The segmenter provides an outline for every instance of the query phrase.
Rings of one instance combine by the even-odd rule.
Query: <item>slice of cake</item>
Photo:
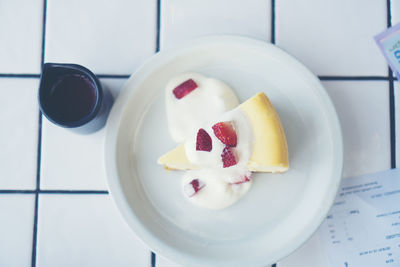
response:
[[[276,111],[266,95],[262,92],[242,103],[239,107],[247,116],[251,125],[254,137],[254,141],[252,153],[248,165],[248,170],[256,172],[284,172],[289,168],[287,144],[285,134],[278,115]],[[181,170],[196,169],[197,167],[189,161],[186,155],[185,149],[183,143],[176,148],[159,158],[158,163],[163,165],[167,169]]]
[[[184,144],[180,144],[179,146],[165,154],[158,159],[158,164],[163,164],[166,169],[175,170],[185,170],[198,169],[198,167],[191,163],[188,159],[186,155]]]

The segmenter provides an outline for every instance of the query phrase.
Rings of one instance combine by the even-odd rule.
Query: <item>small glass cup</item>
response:
[[[39,90],[39,106],[41,111],[49,121],[59,126],[70,129],[78,133],[85,134],[92,133],[100,129],[105,125],[113,100],[111,95],[107,90],[103,90],[101,84],[96,75],[86,68],[82,66],[74,64],[45,63],[41,75]]]

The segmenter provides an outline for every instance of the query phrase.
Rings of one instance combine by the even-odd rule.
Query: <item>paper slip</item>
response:
[[[326,219],[318,230],[325,254],[328,266],[337,267],[363,267],[400,266],[400,169],[391,170],[347,179],[343,179],[334,203]]]
[[[400,23],[395,25],[383,32],[375,36],[375,40],[385,57],[388,63],[393,71],[396,75],[399,81],[400,79]]]

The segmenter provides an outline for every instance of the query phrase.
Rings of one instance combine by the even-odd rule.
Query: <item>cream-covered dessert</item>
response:
[[[189,196],[190,200],[199,206],[211,209],[221,209],[231,205],[241,198],[249,189],[251,185],[250,177],[252,173],[247,169],[247,164],[251,156],[253,144],[253,134],[247,117],[240,109],[236,108],[209,122],[207,125],[202,126],[188,138],[184,144],[186,154],[189,161],[198,166],[199,170],[186,172],[183,181],[186,195]],[[195,185],[191,184],[193,180],[198,180],[200,192],[197,193]],[[196,194],[191,195],[191,191]]]
[[[284,131],[278,115],[268,98],[264,93],[259,93],[241,104],[238,108],[244,112],[249,120],[254,138],[253,150],[248,165],[249,170],[255,172],[284,172],[288,170],[289,166],[288,148]],[[186,170],[198,169],[198,166],[189,161],[184,145],[180,144],[174,149],[159,158],[158,163],[164,165],[165,169]]]
[[[288,169],[288,157],[286,139],[277,113],[264,93],[259,94],[237,107],[238,101],[232,90],[225,84],[218,80],[207,78],[201,75],[193,73],[187,73],[172,79],[168,84],[166,90],[166,101],[168,122],[171,135],[175,141],[181,143],[177,148],[160,157],[158,163],[164,165],[166,169],[190,170],[185,173],[183,179],[183,192],[194,203],[202,207],[212,209],[220,209],[228,207],[245,195],[251,186],[251,171],[270,172],[282,172]]]
[[[166,87],[166,106],[169,131],[174,141],[180,143],[185,142],[192,132],[197,130],[197,126],[208,122],[218,116],[236,107],[239,103],[237,98],[233,91],[224,83],[216,79],[208,78],[196,73],[187,73],[176,76],[169,81]]]

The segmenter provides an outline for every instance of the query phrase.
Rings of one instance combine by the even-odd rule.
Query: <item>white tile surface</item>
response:
[[[392,25],[396,25],[394,24],[400,23],[400,0],[391,0],[391,5]]]
[[[354,176],[383,170],[390,169],[390,132],[389,109],[389,101],[388,82],[384,81],[357,81],[335,82],[330,81],[328,82],[323,82],[335,106],[341,124],[344,143],[344,177]]]
[[[42,133],[41,186],[42,189],[67,189],[72,190],[76,189],[105,190],[107,189],[104,161],[104,146],[105,128],[95,133],[87,135],[77,134],[67,129],[56,126],[43,117]],[[126,79],[101,79],[102,85],[113,93],[113,97],[117,96]]]
[[[141,1],[137,0],[127,0],[105,1],[89,0],[85,1],[75,0],[67,1],[47,0],[46,47],[45,58],[47,62],[71,62],[84,65],[96,73],[119,74],[130,74],[147,58],[154,54],[156,42],[156,0]]]
[[[271,2],[263,0],[249,0],[245,1],[237,0],[221,0],[215,1],[211,0],[193,1],[169,0],[162,1],[161,30],[161,48],[166,48],[175,46],[186,40],[210,34],[235,34],[242,35],[269,41],[271,33]]]
[[[39,112],[37,100],[38,79],[26,79],[0,78],[0,90],[2,97],[0,97],[0,123],[1,127],[0,134],[0,168],[1,172],[0,179],[0,189],[34,189],[36,185],[37,148],[38,136],[38,120]]]
[[[0,196],[0,209],[1,213],[0,228],[0,266],[15,267],[31,266],[32,246],[32,237],[34,213],[34,194],[24,195],[5,194]]]
[[[396,148],[396,167],[399,168],[400,168],[400,85],[398,81],[395,81],[394,83],[395,107],[395,132],[396,140],[395,144]]]
[[[373,39],[375,35],[386,29],[386,1],[369,1],[359,0],[349,1],[345,0],[331,1],[310,0],[306,2],[299,0],[278,0],[276,4],[276,35],[277,45],[286,50],[307,65],[315,74],[322,75],[387,75],[387,66]]]
[[[43,0],[16,0],[12,1],[0,1],[0,37],[2,35],[0,49],[0,73],[39,73],[41,64],[42,24],[43,4]]]
[[[104,266],[111,266],[115,267],[124,266],[150,266],[150,252],[134,235],[124,221],[123,221],[111,200],[109,195],[40,195],[39,204],[37,262],[37,266],[84,266],[88,267],[93,266],[99,267]]]
[[[118,74],[129,74],[154,53],[156,45],[157,0],[65,1],[47,0],[46,61],[80,63],[97,73]],[[276,36],[277,44],[298,58],[319,75],[387,75],[387,66],[372,37],[386,28],[386,1],[362,1],[276,0]],[[109,195],[44,195],[40,195],[37,266],[150,266],[150,252],[130,231],[111,202]],[[368,81],[364,82],[324,82],[338,112],[343,131],[345,149],[344,176],[352,176],[390,168],[389,98],[387,82]],[[201,1],[161,0],[161,48],[173,47],[185,40],[211,34],[238,34],[269,41],[271,33],[271,0],[205,0]],[[38,121],[37,93],[38,79],[0,79],[0,89],[5,97],[0,98],[0,178],[0,189],[35,189]],[[89,136],[78,135],[53,125],[43,118],[41,181],[41,189],[107,190],[103,158],[104,130]],[[0,43],[0,73],[40,73],[43,0],[0,1],[0,35],[5,36]],[[0,194],[0,266],[31,266],[34,195],[20,195]],[[314,236],[299,250],[279,263],[277,267],[323,267],[323,255],[318,236]],[[126,79],[102,79],[103,83],[116,95]],[[396,135],[400,137],[400,86],[396,81]],[[400,23],[400,0],[391,0],[392,24]],[[157,267],[180,267],[157,254]],[[400,138],[396,139],[397,163],[400,167]]]
[[[170,261],[158,254],[157,255],[156,262],[156,266],[159,267],[185,267],[183,266]]]

